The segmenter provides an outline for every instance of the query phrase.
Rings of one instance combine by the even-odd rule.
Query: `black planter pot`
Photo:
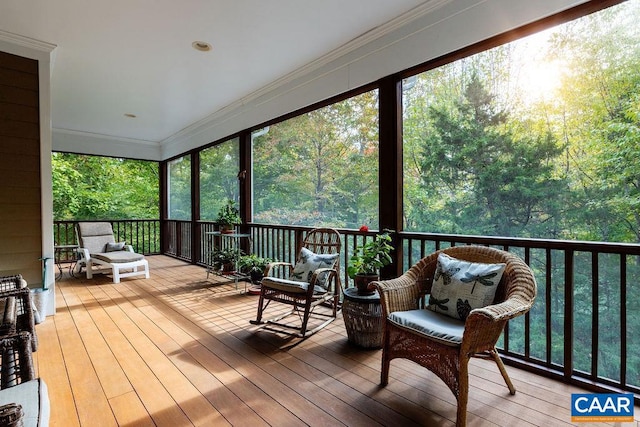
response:
[[[250,276],[252,283],[258,283],[262,280],[263,276],[263,272],[261,271],[254,271],[252,270],[249,275],[251,275]]]
[[[369,287],[370,283],[379,280],[380,275],[364,275],[356,274],[354,278],[355,285],[358,290],[358,295],[370,295],[374,293],[375,289]]]

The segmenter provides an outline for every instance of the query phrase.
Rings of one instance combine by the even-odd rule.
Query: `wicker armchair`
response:
[[[339,256],[341,248],[341,236],[336,230],[327,228],[319,228],[309,231],[306,235],[296,261],[296,267],[289,263],[277,262],[269,264],[265,272],[265,276],[262,280],[256,320],[249,321],[253,324],[263,324],[263,312],[272,301],[292,306],[291,310],[265,322],[271,325],[278,325],[277,331],[302,338],[316,332],[336,319],[341,291],[341,284],[339,274]],[[310,276],[296,277],[299,266],[304,263],[303,248],[327,259],[327,263],[322,263],[323,267],[308,272]],[[308,324],[312,314],[327,318],[319,325],[308,331]],[[293,324],[279,322],[292,314],[297,314],[302,321]],[[331,310],[329,314],[314,312],[315,308],[322,304],[330,306]],[[272,276],[276,269],[286,268],[286,279]]]
[[[14,275],[0,277],[0,300],[8,304],[15,304],[15,310],[12,314],[7,308],[4,312],[4,318],[0,327],[0,333],[4,335],[14,333],[17,331],[24,331],[29,332],[31,337],[32,351],[37,351],[38,342],[35,327],[35,318],[33,300],[31,292],[21,275]],[[15,313],[15,318],[9,322],[6,319]]]
[[[380,294],[385,321],[381,376],[382,386],[388,384],[390,361],[395,358],[407,358],[432,371],[447,384],[457,400],[457,426],[466,426],[466,418],[469,382],[468,375],[468,364],[470,357],[477,353],[488,352],[498,366],[511,394],[515,394],[515,390],[495,346],[508,320],[526,313],[530,310],[536,296],[536,283],[531,270],[520,258],[507,252],[487,247],[469,246],[448,248],[434,253],[418,262],[399,278],[374,283]],[[430,293],[438,257],[441,251],[457,259],[488,264],[505,263],[504,273],[498,285],[493,305],[472,310],[464,322],[459,320],[461,339],[453,343],[440,340],[416,330],[400,326],[390,321],[388,315],[394,312],[404,312],[423,308],[425,295]]]

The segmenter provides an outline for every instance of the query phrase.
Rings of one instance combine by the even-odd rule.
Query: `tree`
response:
[[[191,159],[189,154],[168,162],[168,210],[169,218],[176,220],[191,220],[192,216],[191,193],[192,195],[191,180]]]
[[[215,220],[218,212],[223,207],[227,200],[232,200],[239,203],[239,183],[238,179],[239,165],[239,141],[237,137],[221,144],[205,149],[200,152],[200,216],[201,220]]]
[[[293,225],[323,225],[357,228],[364,222],[377,227],[378,151],[377,91],[371,91],[270,126],[253,139],[254,195],[254,221],[280,224],[285,223]]]
[[[570,238],[605,241],[640,242],[640,125],[640,31],[635,23],[640,15],[640,5],[636,2],[629,2],[574,22],[555,34],[551,52],[566,63],[567,70],[559,105],[563,119],[561,130],[568,141],[569,172],[573,183],[572,192],[574,197],[573,222],[578,224]]]
[[[159,217],[159,179],[157,162],[144,161],[60,153],[52,153],[53,208],[55,220],[123,219],[153,219]]]
[[[539,232],[550,213],[547,201],[552,200],[558,195],[563,183],[553,176],[553,166],[549,163],[562,152],[551,134],[526,133],[521,130],[527,124],[511,118],[506,112],[495,107],[494,97],[485,88],[478,75],[474,74],[466,86],[462,97],[451,104],[436,104],[428,107],[429,125],[417,162],[421,175],[420,187],[424,192],[427,200],[431,200],[428,213],[432,226],[438,231],[470,234],[516,236],[530,235]]]

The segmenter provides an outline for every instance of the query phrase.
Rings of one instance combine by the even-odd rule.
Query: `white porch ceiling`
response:
[[[86,1],[82,0],[3,0],[0,4],[0,32],[9,33],[56,45],[51,84],[51,114],[53,131],[58,132],[159,144],[207,117],[360,37],[375,33],[386,23],[398,18],[409,19],[418,6],[433,2],[418,0],[232,0],[135,0]],[[206,41],[214,47],[211,52],[199,52],[192,48],[193,41]],[[124,114],[135,114],[135,119]]]

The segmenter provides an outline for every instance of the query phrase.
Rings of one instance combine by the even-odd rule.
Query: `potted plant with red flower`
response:
[[[374,239],[356,247],[349,263],[347,270],[349,277],[353,279],[360,295],[367,295],[371,294],[375,291],[369,288],[369,284],[380,279],[379,270],[383,267],[392,263],[391,253],[392,249],[390,231],[386,230],[381,234],[376,235]]]

